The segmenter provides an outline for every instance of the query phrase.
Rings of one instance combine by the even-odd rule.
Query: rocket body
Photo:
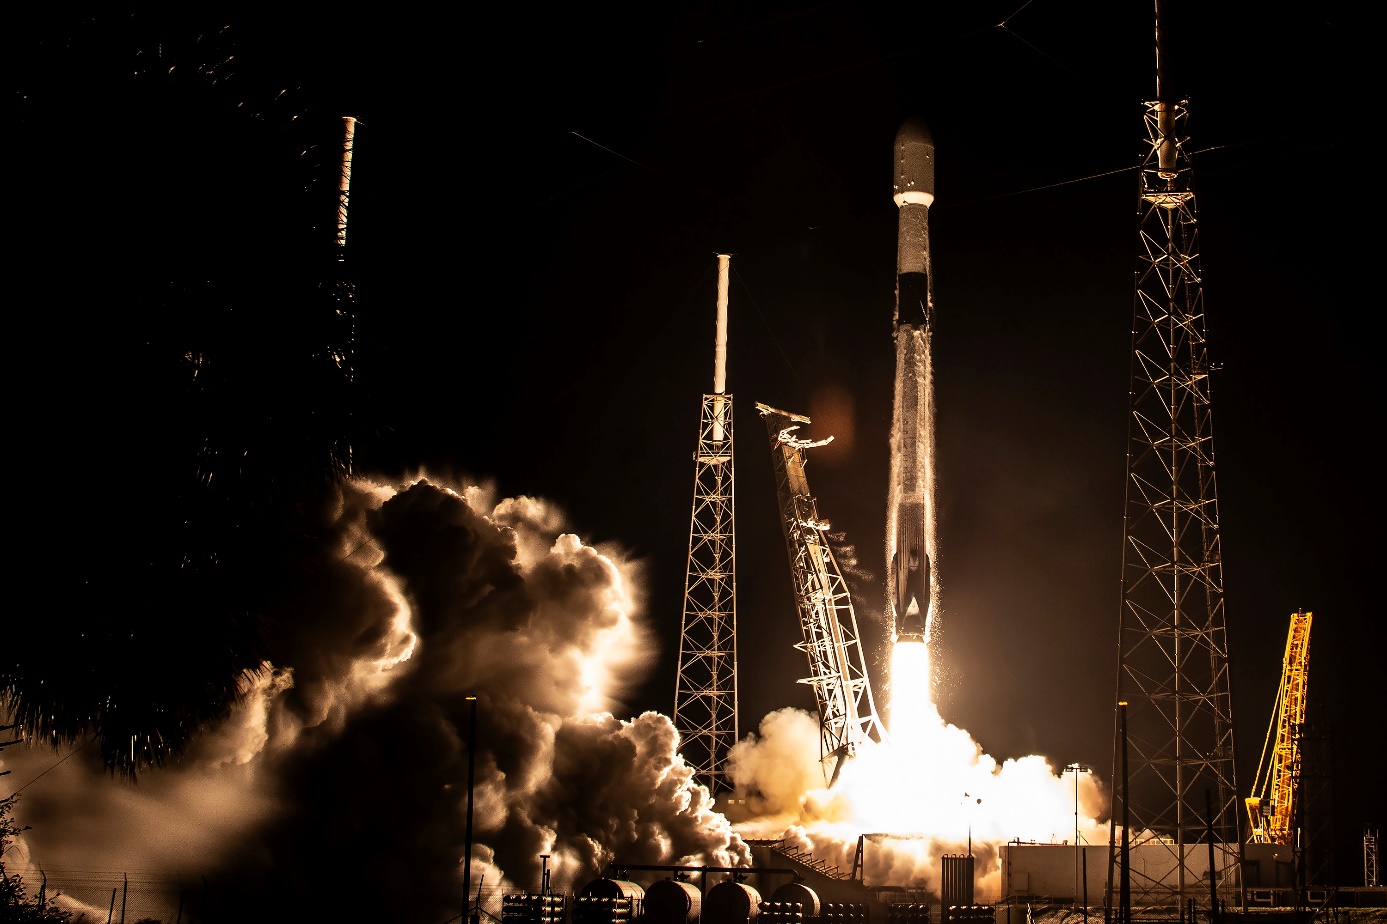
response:
[[[891,464],[887,525],[887,586],[894,641],[927,641],[933,589],[932,566],[934,544],[933,397],[930,346],[933,313],[927,212],[934,199],[934,144],[924,123],[912,119],[903,124],[896,137],[894,199],[898,207],[897,289],[893,330],[896,358],[891,437]]]

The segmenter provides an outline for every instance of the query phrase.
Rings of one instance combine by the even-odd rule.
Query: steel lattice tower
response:
[[[1378,883],[1379,866],[1378,861],[1378,837],[1376,829],[1365,829],[1363,837],[1364,883],[1365,887],[1376,887]]]
[[[680,735],[682,756],[694,770],[696,781],[707,786],[713,796],[732,789],[727,777],[726,758],[738,738],[732,395],[725,393],[727,298],[730,256],[720,254],[714,393],[703,395],[695,468],[694,491],[673,722]]]
[[[1296,829],[1292,845],[1298,887],[1302,890],[1301,902],[1308,900],[1303,893],[1306,888],[1335,890],[1336,884],[1333,843],[1334,816],[1333,793],[1334,761],[1334,729],[1330,724],[1319,722],[1305,722],[1296,729],[1295,802]]]
[[[1135,290],[1119,647],[1118,700],[1127,702],[1128,779],[1122,793],[1131,844],[1146,852],[1138,869],[1128,867],[1133,905],[1172,905],[1184,899],[1208,901],[1210,865],[1220,898],[1234,898],[1240,887],[1239,803],[1237,796],[1209,381],[1196,206],[1187,141],[1188,103],[1170,101],[1162,94],[1160,13],[1157,7],[1157,100],[1145,104],[1146,152],[1139,171],[1139,240]],[[1169,853],[1163,861],[1150,856],[1163,846]]]

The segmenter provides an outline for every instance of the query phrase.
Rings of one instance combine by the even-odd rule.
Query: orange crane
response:
[[[1292,846],[1296,779],[1299,762],[1298,735],[1305,718],[1308,659],[1312,613],[1298,611],[1291,616],[1280,686],[1251,795],[1245,800],[1251,826],[1251,843],[1273,843]]]

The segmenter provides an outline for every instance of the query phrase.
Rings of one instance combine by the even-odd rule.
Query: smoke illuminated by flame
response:
[[[61,906],[99,917],[104,892],[128,870],[159,884],[132,898],[131,915],[172,917],[183,893],[199,911],[252,919],[269,906],[296,920],[445,920],[465,891],[461,878],[469,773],[466,741],[476,732],[472,884],[520,892],[538,886],[540,855],[549,855],[554,888],[580,888],[617,857],[635,863],[747,864],[751,855],[677,752],[678,736],[670,719],[651,711],[626,721],[609,713],[640,675],[650,641],[642,612],[641,568],[617,548],[594,548],[569,531],[556,507],[533,497],[496,500],[485,487],[455,490],[421,479],[399,486],[354,481],[324,514],[322,545],[306,555],[292,613],[277,625],[276,660],[246,682],[231,717],[195,738],[183,763],[132,783],[105,776],[92,748],[56,755],[43,748],[7,749],[0,764],[27,785],[17,812],[31,827],[5,861],[32,882],[47,874],[49,894],[62,890]],[[362,869],[370,872],[371,889],[361,889]]]
[[[1000,893],[997,847],[1007,842],[1071,843],[1075,829],[1075,785],[1043,757],[1034,755],[999,762],[985,753],[966,731],[943,721],[931,697],[928,645],[909,642],[894,645],[891,679],[891,725],[889,742],[868,744],[844,769],[833,789],[824,788],[817,758],[817,719],[806,713],[784,710],[767,717],[756,736],[748,737],[733,753],[734,777],[758,814],[738,827],[748,837],[784,837],[797,847],[844,869],[851,868],[859,836],[866,835],[872,843],[864,852],[865,879],[869,884],[938,889],[938,857],[970,851],[977,859],[979,900],[995,899]],[[1098,782],[1088,775],[1079,780],[1079,833],[1088,844],[1106,841],[1107,830],[1098,822],[1102,796]],[[797,793],[794,781],[805,781]]]
[[[482,487],[455,491],[422,480],[398,486],[353,482],[338,501],[278,648],[282,656],[247,684],[231,719],[196,738],[184,763],[131,784],[104,776],[94,754],[10,749],[3,757],[15,780],[36,780],[20,802],[21,822],[33,824],[15,855],[45,870],[69,907],[97,914],[110,883],[84,891],[61,884],[62,869],[98,870],[117,878],[131,866],[159,875],[165,912],[205,876],[221,909],[289,902],[304,915],[409,909],[425,919],[453,906],[460,893],[469,697],[475,695],[483,721],[477,750],[473,882],[520,892],[538,885],[538,856],[549,853],[554,888],[578,888],[612,862],[745,865],[752,859],[743,838],[778,838],[846,870],[862,834],[870,838],[863,867],[868,884],[938,888],[938,857],[971,849],[979,859],[979,898],[996,893],[996,846],[1012,839],[1057,843],[1073,836],[1075,787],[1040,756],[994,761],[965,731],[943,721],[931,698],[928,644],[903,642],[894,648],[891,740],[864,746],[831,790],[823,784],[817,717],[793,708],[773,712],[733,750],[729,764],[747,811],[733,824],[719,812],[678,753],[672,721],[652,711],[626,721],[611,714],[649,649],[641,602],[641,569],[615,548],[593,549],[565,528],[562,515],[543,500],[521,497],[497,501]],[[382,877],[368,896],[334,858],[346,851],[369,867],[409,873]],[[1096,843],[1099,784],[1086,775],[1078,783],[1083,835]]]

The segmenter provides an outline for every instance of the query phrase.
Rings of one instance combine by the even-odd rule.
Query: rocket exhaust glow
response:
[[[928,210],[934,198],[934,146],[928,128],[913,118],[902,125],[895,139],[894,200],[898,207],[898,269],[894,326],[896,361],[891,438],[891,462],[886,541],[888,600],[894,641],[928,641],[932,598],[933,521],[933,404],[930,347],[932,328]]]

